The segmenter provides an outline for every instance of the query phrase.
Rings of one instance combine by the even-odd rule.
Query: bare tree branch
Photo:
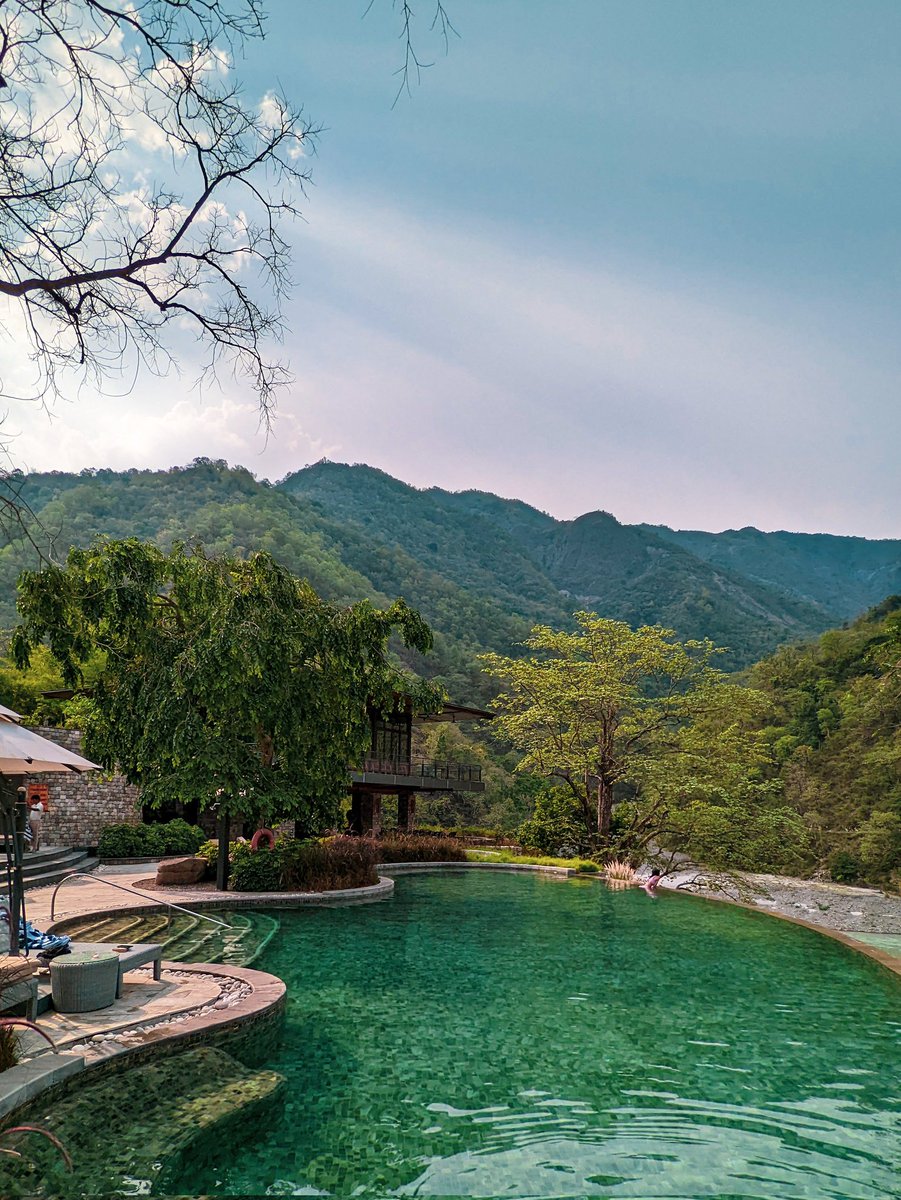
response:
[[[176,326],[206,349],[203,372],[214,372],[223,361],[251,382],[268,423],[276,389],[289,378],[284,365],[270,358],[268,343],[282,334],[280,303],[290,282],[290,255],[282,223],[298,216],[315,130],[274,91],[249,104],[232,76],[232,60],[247,39],[263,36],[263,17],[257,0],[0,0],[0,294],[21,317],[36,380],[33,397],[48,401],[71,382],[72,370],[96,384],[141,365],[160,371],[171,365]]]

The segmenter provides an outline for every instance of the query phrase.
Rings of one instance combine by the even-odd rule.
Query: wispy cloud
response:
[[[650,263],[607,260],[596,248],[582,253],[504,229],[457,227],[439,214],[423,221],[394,206],[319,194],[298,249],[299,285],[288,315],[296,387],[282,399],[274,435],[266,444],[254,406],[230,379],[202,405],[178,380],[142,381],[111,423],[103,400],[90,398],[57,413],[50,438],[37,421],[24,426],[17,447],[30,466],[172,465],[201,454],[231,459],[272,478],[322,456],[370,462],[421,486],[478,487],[520,497],[563,516],[603,507],[625,520],[714,528],[744,524],[898,536],[898,483],[871,485],[901,433],[893,363],[872,353],[858,319],[798,296],[777,295],[715,278],[672,276]]]

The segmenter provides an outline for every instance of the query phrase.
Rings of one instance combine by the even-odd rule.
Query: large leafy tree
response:
[[[21,576],[18,605],[22,620],[11,643],[18,665],[26,666],[35,648],[45,641],[71,687],[80,684],[84,665],[100,650],[106,666],[94,684],[86,725],[87,751],[107,767],[117,765],[151,805],[175,798],[266,821],[293,817],[314,830],[339,819],[349,764],[361,757],[370,736],[366,705],[391,708],[398,690],[413,692],[415,703],[426,706],[439,700],[433,688],[404,676],[390,661],[387,642],[393,633],[422,653],[430,647],[431,633],[419,614],[399,599],[383,611],[364,601],[343,609],[328,604],[264,552],[243,560],[177,547],[169,553],[134,539],[98,542],[88,550],[71,550],[65,567],[52,566]]]
[[[533,772],[568,790],[588,838],[610,841],[615,798],[629,801],[616,832],[622,843],[638,847],[664,831],[673,810],[693,804],[732,802],[753,793],[760,752],[759,737],[749,728],[765,703],[761,694],[735,684],[712,664],[717,651],[710,641],[679,642],[671,631],[655,626],[633,629],[625,623],[580,611],[574,633],[536,625],[525,644],[528,653],[522,658],[483,655],[484,670],[508,684],[493,703],[500,713],[494,727],[522,753],[520,770]]]

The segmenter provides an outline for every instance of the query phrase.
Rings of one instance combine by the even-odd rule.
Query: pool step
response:
[[[66,930],[74,940],[111,943],[159,942],[163,947],[163,957],[169,961],[222,963],[238,966],[251,966],[279,929],[278,919],[267,913],[225,913],[215,913],[216,919],[228,921],[228,928],[211,924],[197,914],[175,913],[137,913],[87,919]]]

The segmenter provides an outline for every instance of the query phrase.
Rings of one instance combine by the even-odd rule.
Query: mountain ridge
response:
[[[54,539],[56,558],[99,535],[143,537],[167,548],[177,541],[199,541],[212,552],[246,554],[257,548],[267,549],[330,600],[345,604],[369,595],[377,604],[399,594],[421,609],[436,631],[436,652],[429,662],[411,661],[412,667],[436,674],[458,697],[485,698],[476,656],[482,649],[510,652],[535,623],[565,626],[576,608],[586,607],[633,624],[663,624],[684,637],[707,637],[731,649],[723,665],[742,668],[784,643],[808,639],[855,617],[901,587],[901,542],[816,534],[765,533],[752,528],[715,534],[651,525],[625,525],[603,509],[563,522],[525,502],[474,489],[453,492],[437,487],[415,488],[374,467],[322,462],[292,472],[274,484],[220,461],[200,459],[188,466],[159,471],[44,472],[20,477],[22,495]],[[20,569],[33,564],[23,542],[0,542],[0,625],[14,624],[14,585]]]

